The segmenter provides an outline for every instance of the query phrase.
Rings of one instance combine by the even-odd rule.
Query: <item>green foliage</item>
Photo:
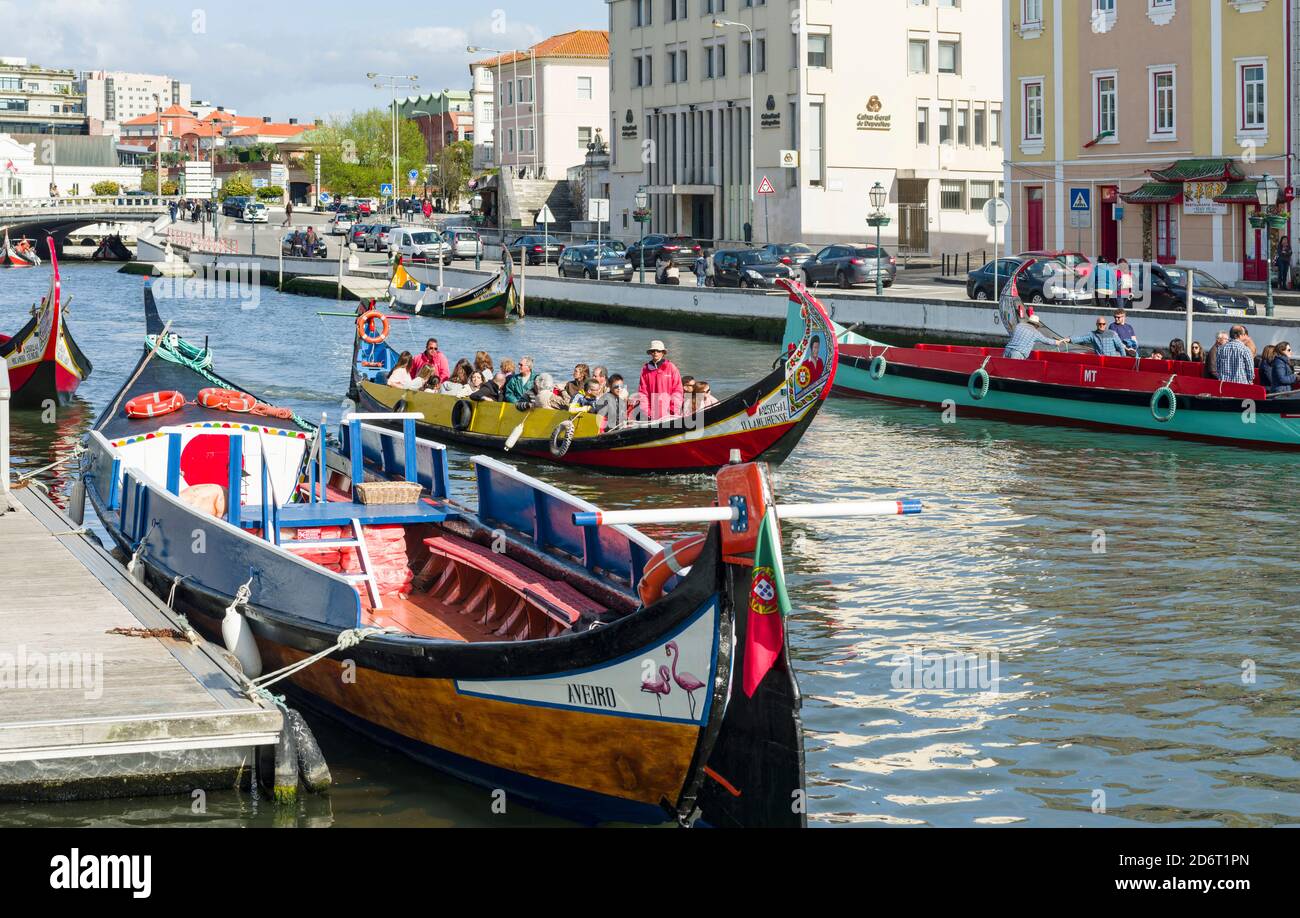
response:
[[[179,191],[179,185],[177,181],[169,179],[164,181],[162,189],[164,195],[176,195]]]
[[[381,184],[393,180],[392,155],[392,135],[390,110],[375,109],[366,112],[354,113],[347,119],[336,119],[308,133],[304,139],[312,145],[312,151],[321,155],[322,184],[338,196],[354,195],[364,197],[377,197]],[[427,154],[424,139],[417,123],[401,119],[399,126],[398,196],[407,192],[406,173],[413,168],[424,174]]]
[[[447,200],[449,208],[454,211],[458,209],[460,199],[468,189],[468,184],[472,173],[473,143],[468,140],[461,140],[448,145],[439,152],[437,178],[443,197]]]
[[[251,175],[247,172],[240,171],[225,180],[219,194],[219,199],[223,201],[230,196],[250,196],[254,194]]]
[[[150,193],[156,193],[158,186],[158,173],[152,169],[142,172],[139,190]]]
[[[280,186],[267,186],[256,190],[256,195],[259,201],[273,201],[278,202],[282,200],[284,195],[284,189]]]
[[[91,189],[93,194],[97,196],[115,196],[121,194],[121,188],[119,183],[109,180],[105,180],[94,184]]]

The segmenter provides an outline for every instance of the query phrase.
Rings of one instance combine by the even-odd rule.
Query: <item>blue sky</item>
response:
[[[213,3],[154,0],[0,0],[0,21],[10,25],[0,35],[0,56],[22,56],[44,66],[164,73],[192,84],[194,96],[252,115],[271,115],[274,119],[324,117],[388,103],[389,94],[374,89],[365,72],[419,75],[421,91],[468,87],[468,45],[504,48],[524,47],[550,35],[578,28],[606,28],[607,12],[603,0],[458,0],[394,3],[389,0],[308,0],[304,2],[229,0]]]

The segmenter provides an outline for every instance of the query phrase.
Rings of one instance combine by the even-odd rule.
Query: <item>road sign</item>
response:
[[[986,201],[983,209],[984,217],[990,226],[1003,226],[1009,221],[1009,206],[1003,198],[993,198]]]
[[[332,202],[332,195],[326,192],[320,192],[319,197],[320,203],[328,205]]]
[[[1091,189],[1084,187],[1070,188],[1070,212],[1091,212]]]
[[[587,202],[587,221],[604,223],[609,221],[609,199],[593,198]]]
[[[262,188],[269,187],[269,180],[264,178],[253,178],[252,184],[254,188]]]
[[[1070,216],[1070,224],[1071,228],[1080,229],[1090,229],[1092,224],[1090,211],[1071,211]]]
[[[548,205],[544,204],[542,208],[538,213],[535,222],[536,225],[542,225],[556,222],[555,217]]]
[[[416,169],[412,169],[408,172],[407,176],[409,180],[412,184],[416,183],[419,177],[419,171]]]
[[[799,164],[799,152],[796,150],[780,150],[780,164],[782,168],[797,168]]]
[[[774,187],[767,176],[765,174],[756,192],[761,195],[771,195],[775,193]]]
[[[392,197],[394,192],[392,183],[382,183],[380,186],[380,193],[382,197]]]

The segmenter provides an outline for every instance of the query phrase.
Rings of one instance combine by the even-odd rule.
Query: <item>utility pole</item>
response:
[[[376,89],[390,88],[392,98],[391,129],[392,151],[391,155],[392,167],[392,184],[393,194],[388,204],[396,214],[396,197],[398,189],[399,151],[399,126],[397,92],[399,88],[410,91],[418,89],[418,75],[395,75],[370,72],[365,77],[374,80],[378,78],[379,82],[373,83]],[[389,81],[385,85],[384,80]]]

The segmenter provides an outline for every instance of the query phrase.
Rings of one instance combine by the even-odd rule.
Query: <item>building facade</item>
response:
[[[568,168],[582,163],[597,130],[608,118],[610,37],[604,31],[580,30],[548,38],[526,50],[513,51],[471,64],[472,75],[492,71],[493,100],[489,111],[475,106],[475,139],[479,139],[479,118],[496,117],[495,127],[488,132],[496,164],[529,178],[565,179]],[[478,104],[483,102],[480,89]]]
[[[86,98],[76,87],[76,73],[69,69],[52,69],[32,65],[24,58],[0,57],[0,133],[87,134]]]
[[[835,242],[875,239],[867,224],[870,189],[878,182],[888,191],[886,244],[907,253],[954,253],[991,248],[991,231],[982,214],[984,202],[998,193],[1003,170],[999,128],[1002,119],[1001,26],[993,0],[875,0],[869,3],[800,0],[610,0],[611,104],[608,129],[612,151],[614,232],[637,232],[630,218],[638,189],[650,194],[650,232],[680,232],[712,240]]]
[[[191,85],[167,76],[103,70],[83,72],[76,84],[76,89],[85,96],[87,117],[95,124],[102,124],[102,132],[116,135],[120,124],[155,112],[161,99],[163,109],[176,105],[188,111],[191,107]]]
[[[417,124],[425,140],[427,165],[436,163],[439,154],[449,144],[468,139],[474,140],[475,121],[471,91],[463,90],[446,90],[426,95],[408,98],[398,106],[402,119],[410,120]]]
[[[1296,144],[1295,38],[1299,5],[1295,0],[1002,0],[1006,32],[1006,82],[1010,113],[1007,123],[1009,202],[1012,208],[1010,246],[1013,250],[1068,249],[1101,259],[1191,264],[1228,283],[1265,281],[1269,259],[1270,233],[1250,226],[1249,216],[1259,210],[1257,181],[1269,174],[1281,189],[1277,211],[1289,210]]]
[[[477,62],[470,65],[471,89],[472,132],[474,140],[473,170],[479,171],[495,168],[495,154],[496,103],[495,98],[496,70],[482,62]]]

